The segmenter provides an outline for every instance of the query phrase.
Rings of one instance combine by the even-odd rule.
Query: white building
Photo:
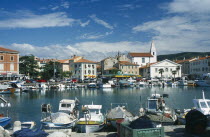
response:
[[[141,66],[145,66],[146,64],[151,63],[157,62],[157,53],[154,42],[152,42],[151,45],[150,52],[148,53],[132,53],[134,52],[128,53],[128,57],[131,61],[132,63],[137,64],[141,67]]]
[[[190,62],[190,74],[193,75],[198,75],[196,76],[201,77],[203,74],[210,73],[210,56],[206,56],[208,57],[201,57],[194,60]]]
[[[140,67],[140,73],[143,77],[150,78],[154,78],[159,77],[160,79],[161,75],[161,74],[159,70],[162,69],[163,69],[162,77],[165,78],[173,78],[174,76],[172,72],[172,71],[176,71],[176,73],[175,77],[181,77],[181,65],[172,61],[171,61],[167,59],[164,60],[159,62],[153,63],[148,64],[145,66]]]
[[[97,71],[96,64],[98,63],[91,61],[87,60],[82,58],[83,59],[75,60],[71,60],[69,61],[70,65],[70,69],[72,72],[72,77],[77,78],[84,80],[84,78],[93,78],[97,76]]]

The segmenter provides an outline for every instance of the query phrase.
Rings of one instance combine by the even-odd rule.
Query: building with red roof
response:
[[[6,48],[0,47],[0,75],[1,79],[15,79],[13,78],[18,77],[19,73],[19,52],[15,50],[8,49]]]

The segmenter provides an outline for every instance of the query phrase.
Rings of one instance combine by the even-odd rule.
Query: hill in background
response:
[[[182,53],[172,54],[162,55],[158,55],[157,58],[158,61],[165,60],[163,59],[168,59],[173,61],[174,60],[178,60],[189,59],[195,57],[199,57],[197,56],[201,57],[210,56],[210,52],[184,52]]]

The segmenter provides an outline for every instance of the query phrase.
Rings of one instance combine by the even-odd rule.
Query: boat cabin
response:
[[[68,113],[72,113],[73,112],[75,108],[78,104],[77,100],[64,99],[60,101],[59,106],[59,111],[67,112]]]
[[[159,95],[161,94],[152,94],[152,96],[151,97],[147,99],[147,110],[148,112],[152,112],[163,111],[165,106],[165,102],[162,96]]]
[[[210,100],[208,99],[193,99],[194,106],[197,110],[201,112],[205,115],[210,115]]]
[[[98,114],[101,113],[102,105],[84,105],[85,109],[86,108],[91,112],[89,113],[94,113]]]

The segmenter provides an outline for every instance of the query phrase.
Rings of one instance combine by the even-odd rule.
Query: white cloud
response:
[[[176,13],[209,13],[210,11],[209,4],[210,6],[210,0],[174,0],[173,2],[169,3],[168,8],[169,12]]]
[[[65,59],[69,58],[74,55],[80,56],[84,56],[87,60],[88,59],[95,61],[99,61],[107,57],[108,56],[115,56],[119,50],[121,53],[134,52],[138,51],[141,52],[149,52],[150,44],[150,43],[133,42],[125,41],[117,42],[113,43],[101,42],[94,41],[90,41],[88,42],[83,42],[72,44],[66,45],[62,45],[56,44],[58,45],[52,45],[42,46],[42,47],[24,43],[23,44],[15,43],[8,46],[1,46],[3,47],[19,51],[21,56],[22,55],[27,55],[32,54],[35,56],[42,58],[50,58]]]
[[[194,0],[174,0],[173,2],[168,4],[169,5],[165,8],[169,11],[168,17],[163,18],[159,20],[157,20],[146,22],[142,24],[140,24],[132,28],[133,32],[146,32],[150,34],[152,34],[151,39],[154,39],[158,45],[157,48],[160,51],[159,54],[163,54],[180,52],[193,51],[203,52],[209,49],[210,43],[209,34],[210,36],[210,28],[208,24],[210,24],[210,19],[209,14],[210,16],[210,10],[208,9],[206,4],[210,2],[206,0],[202,1]],[[184,14],[179,14],[182,13]]]
[[[66,1],[63,1],[61,4],[62,7],[68,9],[70,5],[70,3]]]
[[[90,39],[88,40],[92,39],[96,39],[103,38],[107,36],[112,34],[114,32],[110,31],[112,32],[107,32],[103,34],[96,34],[88,33],[84,34],[77,39]]]
[[[125,4],[117,6],[118,9],[121,10],[131,10],[141,7],[140,5],[132,4]]]
[[[22,16],[18,18],[18,17],[10,19],[5,20],[1,20],[0,23],[0,28],[34,28],[51,27],[56,27],[69,26],[73,25],[73,23],[77,22],[77,20],[70,18],[68,18],[67,14],[64,12],[55,12],[57,13],[53,13],[41,15],[30,14],[25,16],[23,14]]]
[[[59,6],[54,6],[56,7],[52,7],[51,10],[54,10],[52,11],[59,9]]]
[[[85,22],[81,22],[80,20],[80,26],[82,27],[86,27],[88,24],[89,26],[90,20],[89,20]]]
[[[98,24],[99,24],[109,29],[113,29],[115,28],[106,22],[96,17],[96,15],[91,15],[90,18],[95,22]]]

